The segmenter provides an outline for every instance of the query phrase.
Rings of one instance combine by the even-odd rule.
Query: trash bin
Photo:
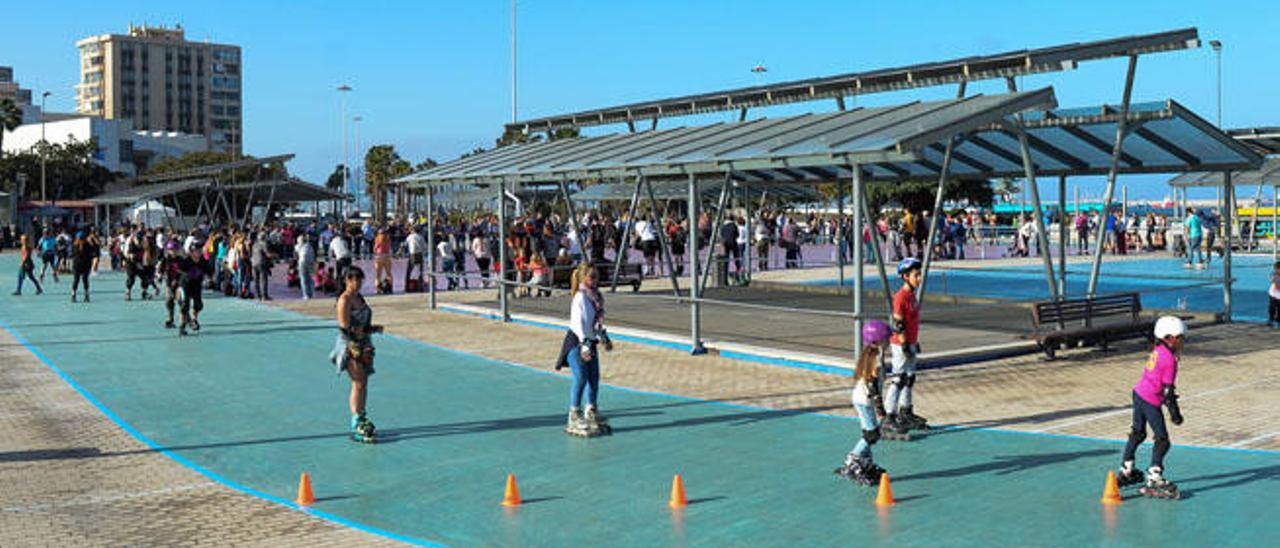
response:
[[[728,257],[721,255],[717,255],[715,259],[715,272],[718,287],[728,287]]]

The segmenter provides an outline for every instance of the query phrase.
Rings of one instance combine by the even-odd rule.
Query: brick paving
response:
[[[178,546],[199,545],[234,546],[391,546],[399,543],[330,522],[227,488],[145,446],[109,420],[5,331],[0,331],[0,424],[0,542],[4,548],[55,546]]]

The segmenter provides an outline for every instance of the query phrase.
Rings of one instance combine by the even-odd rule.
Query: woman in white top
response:
[[[572,298],[569,325],[569,330],[572,337],[566,336],[567,343],[562,346],[562,352],[573,374],[573,381],[570,394],[570,408],[566,432],[576,436],[590,437],[610,433],[611,429],[606,420],[597,412],[597,400],[599,389],[599,357],[597,353],[597,345],[603,346],[605,350],[612,349],[603,326],[604,301],[598,289],[598,271],[587,262],[577,267],[571,279]],[[585,413],[581,411],[584,392],[586,400]]]
[[[471,251],[474,257],[482,279],[482,286],[486,288],[489,286],[490,274],[490,263],[491,257],[489,245],[482,231],[477,231],[472,238],[470,243]]]

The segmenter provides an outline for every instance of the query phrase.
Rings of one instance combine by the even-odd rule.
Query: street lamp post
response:
[[[41,110],[40,114],[41,120],[41,201],[46,203],[42,205],[47,206],[47,187],[46,170],[47,142],[45,136],[45,123],[46,117],[45,110],[46,98],[52,94],[48,91],[44,91],[41,96]]]
[[[350,168],[348,146],[347,119],[346,108],[348,92],[353,91],[350,86],[343,84],[336,88],[340,95],[340,119],[342,127],[343,162],[343,193],[346,194],[350,192],[349,185],[348,175]]]
[[[1210,44],[1215,54],[1216,59],[1217,79],[1217,125],[1220,130],[1222,126],[1222,42],[1218,40],[1211,40]]]
[[[357,154],[357,164],[353,169],[353,193],[358,204],[360,203],[364,194],[364,181],[365,173],[363,172],[362,145],[360,134],[360,124],[363,120],[363,116],[355,116],[351,118],[354,135],[354,142]]]

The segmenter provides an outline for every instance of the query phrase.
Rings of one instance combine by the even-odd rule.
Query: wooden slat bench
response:
[[[1079,345],[1097,345],[1105,349],[1110,341],[1146,336],[1150,340],[1156,319],[1142,316],[1140,297],[1137,292],[1130,292],[1086,298],[1036,302],[1032,308],[1033,332],[1023,337],[1036,341],[1049,359],[1053,359],[1059,347],[1071,347]]]

